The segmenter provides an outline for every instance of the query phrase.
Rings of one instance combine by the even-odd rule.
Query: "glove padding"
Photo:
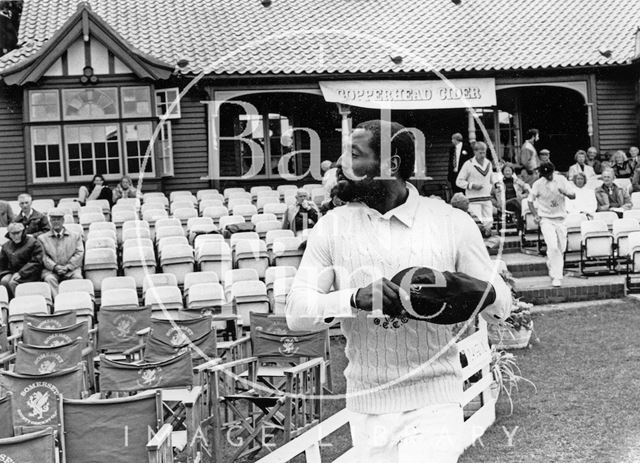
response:
[[[494,287],[489,283],[459,272],[441,272],[427,267],[413,267],[402,270],[390,280],[401,287],[400,295],[402,306],[401,312],[387,315],[403,317],[430,322],[436,324],[454,324],[468,320],[476,310],[480,311],[495,302],[496,296]]]

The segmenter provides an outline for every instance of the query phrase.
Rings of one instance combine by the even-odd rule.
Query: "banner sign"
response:
[[[473,79],[428,80],[418,80],[336,81],[319,82],[320,88],[326,101],[365,108],[406,110],[417,109],[445,109],[475,107],[488,107],[496,105],[495,78],[475,78]]]

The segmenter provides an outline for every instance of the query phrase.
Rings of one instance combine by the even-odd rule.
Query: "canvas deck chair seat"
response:
[[[63,425],[61,443],[63,462],[72,463],[107,462],[122,463],[169,463],[173,462],[172,435],[173,428],[170,424],[164,423],[160,391],[129,397],[110,399],[97,399],[73,400],[65,398],[59,402]]]
[[[122,358],[123,352],[136,346],[139,342],[138,331],[149,328],[151,324],[151,310],[149,307],[131,308],[118,308],[104,307],[98,313],[97,340],[97,351],[108,356],[118,355]]]
[[[191,356],[189,352],[185,352],[177,356],[160,362],[130,363],[114,361],[101,355],[100,385],[101,397],[106,399],[108,395],[116,396],[130,395],[149,390],[160,390],[165,413],[165,421],[173,426],[176,430],[183,425],[187,432],[187,442],[192,442],[203,417],[203,399],[201,386],[194,386],[194,370]]]
[[[51,428],[47,428],[39,431],[13,437],[0,438],[0,461],[8,463],[28,462],[47,463],[57,463],[56,456],[56,445],[55,430]]]
[[[12,404],[12,400],[13,400],[11,392],[6,392],[0,395],[0,439],[14,437],[13,415]]]
[[[86,394],[84,366],[80,364],[72,368],[45,375],[21,375],[14,372],[0,371],[0,386],[12,393],[13,400],[12,404],[15,435],[19,435],[27,432],[39,430],[49,427],[56,427],[60,425],[56,397],[61,394],[65,397],[76,399],[82,399]]]

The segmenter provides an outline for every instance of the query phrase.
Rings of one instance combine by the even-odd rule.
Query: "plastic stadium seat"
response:
[[[265,239],[265,243],[266,241],[268,251],[271,251],[274,241],[281,238],[293,238],[296,236],[292,230],[286,230],[280,229],[282,230],[271,230],[266,232]]]
[[[53,299],[52,295],[51,288],[48,283],[42,282],[27,282],[18,284],[15,291],[15,297],[35,295],[39,295],[44,297],[49,307],[53,307]]]
[[[177,190],[172,192],[171,191],[169,198],[171,202],[176,201],[179,197],[181,198],[194,196],[190,190]]]
[[[168,214],[166,210],[158,210],[155,209],[143,211],[142,216],[143,214],[143,220],[148,222],[150,226],[160,220],[168,217]]]
[[[97,222],[105,222],[106,220],[104,214],[100,212],[90,212],[86,213],[79,213],[79,224],[82,225],[84,230],[88,230],[91,224]]]
[[[279,238],[275,240],[272,246],[272,251],[274,256],[273,261],[274,265],[279,266],[283,265],[292,266],[298,269],[304,251],[299,249],[301,242],[300,238],[295,237],[293,238]]]
[[[20,333],[22,330],[22,324],[25,314],[48,314],[49,312],[46,299],[41,295],[27,295],[23,296],[15,296],[9,303],[9,308],[8,323],[12,335]]]
[[[258,233],[254,232],[238,232],[240,233],[235,233],[231,236],[229,244],[233,252],[234,247],[239,241],[246,240],[253,240],[257,241],[260,239]]]
[[[196,198],[200,201],[207,199],[212,196],[217,195],[218,195],[222,196],[217,189],[201,189],[203,190],[198,190],[196,193]]]
[[[115,207],[123,206],[124,207],[132,207],[136,210],[139,210],[141,206],[141,200],[138,198],[119,198],[114,206]],[[113,213],[113,209],[112,207],[112,211]]]
[[[221,217],[227,216],[229,215],[227,207],[222,206],[210,206],[203,210],[201,215],[204,217],[209,217],[213,219],[215,223],[219,223]]]
[[[635,209],[640,209],[640,192],[632,192],[631,195],[632,208]]]
[[[237,205],[231,208],[233,215],[237,215],[245,217],[245,221],[249,221],[253,216],[257,214],[257,209],[254,205],[248,204],[250,205]]]
[[[246,193],[246,191],[244,188],[236,187],[230,187],[232,188],[227,188],[223,190],[223,195],[225,199],[228,199],[232,194],[237,193]]]
[[[143,206],[146,204],[161,204],[164,208],[168,208],[169,204],[169,199],[162,193],[146,193],[143,198]]]
[[[109,237],[97,238],[92,237],[86,240],[85,246],[85,250],[100,248],[106,248],[116,250],[117,248],[116,243],[113,239]]]
[[[232,266],[231,250],[228,244],[223,240],[208,240],[197,246],[196,251],[196,259],[201,271],[210,271],[215,272],[218,276],[222,277],[227,270],[231,270]]]
[[[101,309],[106,307],[121,308],[135,308],[139,307],[138,295],[136,289],[125,288],[127,289],[112,289],[108,291],[104,291],[101,296]]]
[[[180,219],[171,217],[172,218],[166,218],[160,219],[155,222],[155,226],[156,230],[166,227],[181,227],[182,225]]]
[[[213,234],[205,234],[197,235],[194,240],[193,246],[197,253],[197,251],[199,246],[203,243],[207,241],[224,241],[224,237],[220,234],[216,233],[211,233]]]
[[[114,235],[116,230],[116,226],[114,223],[102,221],[100,222],[92,223],[89,225],[88,232],[93,232],[110,231],[114,233]]]
[[[265,242],[261,240],[241,240],[236,243],[233,254],[234,258],[234,267],[239,269],[252,268],[258,273],[259,278],[264,279],[266,270],[269,265],[269,255],[268,255]]]
[[[186,299],[187,295],[188,297],[189,288],[195,284],[210,283],[219,283],[219,276],[214,272],[200,272],[191,272],[185,275],[185,279],[183,287],[183,293]]]
[[[112,211],[111,221],[118,226],[122,226],[123,222],[129,221],[138,220],[138,214],[134,208],[117,208],[115,205]]]
[[[566,251],[567,253],[576,252],[580,252],[582,243],[581,228],[581,223],[589,219],[586,215],[578,213],[572,213],[567,215],[565,222],[565,226],[567,230],[567,244]]]
[[[285,278],[280,278],[274,281],[273,288],[273,295],[274,305],[272,306],[274,315],[275,314],[281,315],[285,313],[286,299],[290,291],[294,278],[292,277]]]
[[[122,241],[124,242],[132,240],[146,240],[151,238],[151,234],[149,228],[131,228],[124,230],[123,228],[122,235]]]
[[[84,228],[82,225],[73,223],[69,224],[65,223],[65,227],[67,231],[71,232],[78,235],[82,237],[84,237]]]
[[[127,247],[123,249],[122,264],[124,275],[133,279],[135,287],[139,288],[143,287],[144,280],[145,276],[156,273],[156,258],[152,247],[144,246],[135,246],[133,247]]]
[[[68,292],[84,292],[88,293],[93,300],[95,297],[95,293],[94,286],[91,280],[87,279],[73,279],[60,282],[58,294]]]
[[[72,224],[76,223],[76,221],[74,215],[69,213],[66,213],[64,216],[64,223],[67,224]]]
[[[250,188],[250,193],[252,197],[256,197],[262,192],[270,192],[275,191],[269,186],[254,186]]]
[[[245,327],[250,326],[249,312],[266,313],[270,312],[269,302],[266,291],[266,287],[264,283],[260,281],[250,280],[245,281],[239,281],[233,284],[231,288],[231,297],[235,304],[237,313]]]
[[[259,276],[256,270],[249,268],[243,269],[235,269],[226,271],[223,277],[223,283],[227,299],[230,299],[230,294],[231,288],[234,283],[242,281],[259,281]],[[266,292],[266,285],[265,290]]]
[[[155,239],[158,243],[162,238],[171,237],[185,237],[185,233],[182,227],[163,227],[155,230]]]
[[[47,214],[49,210],[55,207],[55,202],[51,199],[34,199],[32,202],[32,207],[35,211],[36,210],[45,214]]]
[[[93,322],[93,318],[95,314],[94,306],[94,302],[90,294],[81,291],[79,292],[68,292],[60,293],[56,296],[54,304],[54,312],[69,311],[67,310],[74,311],[79,319],[78,321],[86,320],[91,328]]]
[[[613,248],[614,240],[613,236],[609,230],[606,222],[599,220],[586,221],[581,223],[582,244],[584,252],[584,257],[589,258],[598,258],[609,257],[613,255]]]
[[[176,245],[163,250],[160,259],[160,264],[164,273],[173,273],[177,277],[178,284],[183,285],[185,274],[194,271],[194,260],[193,249],[188,245]]]
[[[613,222],[612,232],[616,243],[617,255],[620,258],[626,258],[629,254],[628,237],[630,233],[636,232],[640,232],[640,225],[637,219],[631,218],[622,218]]]
[[[150,229],[150,225],[147,221],[143,220],[131,220],[129,221],[125,221],[122,226],[123,232],[128,230],[131,229],[140,229],[140,228],[149,230]]]
[[[158,286],[149,288],[145,293],[144,300],[144,305],[151,307],[152,312],[159,312],[164,310],[175,311],[183,309],[183,299],[182,294],[178,286]]]
[[[134,278],[127,276],[119,276],[115,277],[108,277],[103,280],[102,287],[102,292],[105,292],[116,289],[129,289],[136,290],[136,283]]]
[[[144,217],[145,213],[147,213],[153,211],[166,212],[166,209],[162,203],[146,203],[141,206],[140,212]]]
[[[623,218],[632,218],[637,220],[640,221],[640,210],[633,209],[631,210],[625,210],[623,213]]]
[[[282,221],[286,212],[288,208],[287,204],[283,203],[269,203],[264,205],[263,209],[263,213],[270,213],[275,215],[278,220]]]
[[[86,235],[87,239],[92,239],[109,238],[116,241],[116,231],[111,229],[95,229],[91,230],[91,228]]]
[[[145,275],[143,281],[142,290],[143,296],[149,288],[163,286],[177,286],[177,280],[175,275],[168,273],[166,274],[161,273],[157,274],[151,274]]]
[[[282,223],[277,220],[269,220],[271,221],[266,221],[258,223],[255,230],[258,234],[261,239],[266,239],[266,234],[270,231],[278,230],[282,230]]]
[[[274,282],[279,279],[294,277],[297,271],[295,267],[289,266],[276,266],[267,268],[265,275],[265,284],[267,289],[267,293],[271,302],[272,309],[275,306],[273,292]]]
[[[187,222],[187,229],[188,233],[201,233],[205,234],[210,233],[217,231],[217,227],[214,223],[212,218],[208,217],[196,217],[190,218]]]
[[[154,249],[154,245],[152,241],[148,238],[131,238],[123,241],[122,247],[123,253],[125,249],[135,247],[146,247]]]
[[[162,258],[163,250],[167,249],[173,246],[181,245],[189,245],[187,238],[183,236],[168,236],[170,237],[165,237],[158,240],[157,244],[158,254],[158,258],[160,259]]]
[[[321,184],[305,184],[307,185],[303,185],[301,188],[305,190],[309,194],[310,198],[312,194],[314,189],[318,189],[323,188],[323,185]]]
[[[231,197],[227,202],[227,207],[230,211],[234,209],[235,207],[243,205],[252,205],[252,199],[249,197]]]
[[[256,225],[261,222],[269,221],[273,221],[277,220],[275,214],[269,213],[260,213],[253,215],[251,218],[251,222],[255,225]]]
[[[202,215],[205,210],[210,207],[223,207],[224,205],[223,200],[219,199],[206,199],[201,201],[200,202],[198,208],[200,215]]]
[[[284,184],[286,185],[281,185],[277,186],[276,190],[280,195],[283,198],[286,192],[291,192],[295,194],[295,191],[296,193],[298,188],[296,185]]]
[[[188,310],[200,310],[206,308],[211,309],[215,312],[221,312],[221,307],[227,303],[224,293],[224,289],[220,283],[213,282],[211,283],[198,283],[191,286],[189,292],[186,296]]]
[[[170,210],[171,214],[174,214],[176,210],[181,209],[191,209],[195,210],[194,204],[190,201],[186,201],[178,200],[179,201],[172,202],[170,205]]]
[[[240,216],[232,215],[228,215],[230,216],[224,216],[219,219],[219,229],[223,231],[228,225],[240,223],[245,223],[245,221],[244,217]]]
[[[310,196],[311,200],[319,207],[322,203],[326,201],[327,197],[327,194],[326,190],[322,187],[318,187],[320,188],[315,188],[311,190]]]
[[[15,216],[19,215],[19,214],[21,211],[20,207],[17,200],[12,200],[8,202]]]
[[[101,290],[102,282],[105,278],[112,276],[116,276],[118,268],[116,252],[112,249],[100,248],[98,249],[85,250],[84,267],[84,273],[86,278],[92,281],[95,289],[99,291]]]
[[[618,220],[618,216],[616,212],[610,211],[604,211],[602,212],[596,212],[594,215],[594,220],[597,220],[602,221],[606,223],[609,230],[611,230],[613,225],[614,221]]]
[[[109,214],[110,212],[111,206],[107,200],[105,199],[99,199],[97,200],[87,200],[85,204],[86,204],[86,207],[92,207],[90,206],[99,207],[104,214]]]
[[[81,205],[77,200],[77,198],[61,198],[58,202],[58,207],[64,210],[69,210],[72,214],[77,215],[80,209]]]
[[[266,206],[270,204],[282,204],[279,197],[276,192],[275,196],[260,197],[259,196],[257,201],[256,202],[256,206],[258,210],[259,214],[260,213],[264,212],[265,205]]]
[[[175,218],[179,219],[184,229],[189,219],[198,217],[198,212],[193,208],[179,208],[174,211],[172,215]]]

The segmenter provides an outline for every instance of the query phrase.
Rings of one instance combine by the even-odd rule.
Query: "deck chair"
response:
[[[13,416],[12,403],[12,393],[7,393],[3,395],[0,395],[0,441],[1,443],[2,439],[9,438],[14,436]],[[2,446],[0,443],[0,453],[2,452]]]
[[[139,343],[138,331],[149,328],[151,324],[151,309],[147,307],[137,308],[111,308],[107,307],[101,309],[98,313],[97,346],[97,350],[104,353],[119,354],[135,346]]]
[[[0,438],[0,455],[1,461],[9,463],[20,462],[57,463],[56,456],[56,447],[55,430],[51,428],[47,428],[39,431],[13,437]]]
[[[83,361],[83,341],[79,338],[70,343],[53,346],[40,346],[21,343],[17,346],[14,372],[24,375],[41,375],[53,373],[73,368]]]
[[[37,328],[53,329],[57,329],[77,324],[77,313],[71,310],[60,310],[62,311],[57,311],[52,314],[25,314],[23,323],[26,325],[31,325]]]
[[[612,232],[616,243],[616,255],[618,259],[625,261],[629,255],[628,236],[631,233],[640,231],[640,225],[637,219],[631,218],[621,218],[623,219],[618,219],[613,222]]]
[[[173,459],[172,441],[171,437],[173,428],[169,423],[164,423],[160,391],[150,394],[141,394],[137,396],[111,399],[96,399],[72,400],[65,398],[58,402],[63,423],[61,436],[62,460],[71,463],[95,462],[150,463],[171,463]]]
[[[49,427],[56,427],[60,425],[56,396],[61,394],[71,399],[81,399],[86,394],[84,366],[80,364],[72,368],[45,375],[21,375],[14,372],[0,371],[0,386],[13,393],[13,412],[14,430],[16,434],[22,434],[26,432],[39,430]]]
[[[58,328],[38,327],[28,324],[25,325],[22,335],[22,339],[25,344],[40,346],[48,346],[53,347],[71,343],[79,338],[82,339],[84,344],[88,346],[91,341],[88,325],[86,322],[80,322],[73,325],[65,326]]]

